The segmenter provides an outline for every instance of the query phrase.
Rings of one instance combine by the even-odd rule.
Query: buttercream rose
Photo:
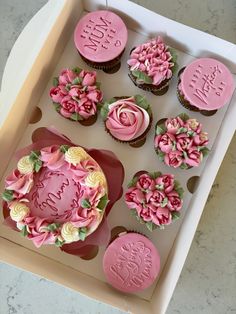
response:
[[[209,142],[208,137],[208,133],[204,132],[201,132],[201,133],[194,136],[193,139],[194,144],[198,146],[206,146],[208,143]]]
[[[85,119],[87,119],[92,116],[96,114],[97,110],[96,103],[90,100],[86,97],[84,99],[80,99],[82,100],[78,103],[78,107],[76,110],[76,112],[80,113],[78,114]]]
[[[197,148],[195,147],[191,147],[193,148],[190,148],[184,161],[185,161],[186,164],[190,166],[195,167],[199,166],[199,165],[201,162],[203,158],[203,156],[201,152],[197,150]]]
[[[189,150],[192,146],[193,142],[193,139],[189,137],[186,133],[183,133],[176,136],[176,148],[180,151],[185,151]]]
[[[53,87],[50,89],[50,94],[49,92],[51,99],[52,97],[53,102],[57,103],[61,103],[62,100],[68,93],[65,88],[65,86],[61,85],[57,85],[59,86]]]
[[[145,190],[153,190],[155,186],[155,181],[151,178],[150,177],[148,174],[144,174],[140,176],[139,177],[139,178],[136,185],[137,187],[137,188]]]
[[[95,85],[96,81],[96,72],[94,71],[89,72],[83,71],[81,71],[80,76],[83,77],[82,84],[82,86],[90,86]]]
[[[127,204],[129,208],[135,208],[139,214],[142,209],[142,205],[145,201],[145,196],[143,192],[139,189],[134,187],[128,189],[125,195],[125,199],[126,203]]]
[[[15,192],[21,194],[19,195],[24,195],[29,192],[33,185],[33,174],[31,173],[25,175],[20,173],[18,170],[14,170],[11,175],[9,175],[6,179],[6,188],[7,190],[11,190]]]
[[[168,200],[167,207],[172,211],[179,211],[181,208],[183,203],[179,196],[177,192],[173,191],[168,194]]]
[[[135,104],[133,97],[125,99],[117,100],[117,101],[109,105],[109,110],[107,118],[105,123],[107,128],[112,135],[116,138],[122,141],[130,141],[135,139],[142,135],[146,130],[150,122],[150,118],[148,112],[142,108]]]
[[[172,217],[168,208],[166,207],[158,207],[156,211],[155,212],[151,212],[151,216],[153,223],[157,225],[157,226],[166,225],[170,224],[172,220]]]
[[[182,152],[178,151],[170,151],[169,153],[164,156],[164,160],[167,165],[175,168],[178,168],[183,162]]]
[[[41,148],[40,154],[41,152],[40,159],[44,162],[44,166],[46,166],[51,170],[59,169],[59,168],[63,166],[64,162],[64,155],[60,150],[60,149],[57,145],[53,145],[53,146],[46,147],[42,149]]]
[[[153,191],[147,192],[146,197],[146,201],[147,203],[149,208],[153,211],[157,210],[155,209],[161,206],[163,201],[164,201],[165,197],[165,193],[161,191],[157,190]]]
[[[175,138],[173,134],[169,133],[164,133],[166,134],[156,136],[154,144],[156,148],[160,148],[161,151],[165,153],[169,153],[172,149],[175,141]]]
[[[63,116],[67,118],[71,116],[72,114],[76,112],[78,108],[78,104],[77,101],[73,100],[69,94],[62,99],[61,104],[62,108],[61,106],[60,112]]]
[[[158,177],[155,181],[156,181],[156,185],[161,189],[162,189],[167,193],[171,192],[174,188],[174,175],[170,174],[166,174]]]
[[[200,133],[202,126],[196,119],[188,119],[185,123],[185,125],[188,129],[193,131],[197,133]]]
[[[66,85],[72,83],[74,79],[75,79],[77,75],[72,70],[68,69],[63,69],[59,77],[59,84]]]
[[[179,128],[183,127],[184,123],[180,117],[178,117],[171,119],[171,118],[166,120],[165,123],[166,128],[168,133],[171,134],[176,134]]]
[[[151,215],[151,211],[150,208],[146,207],[142,207],[142,209],[141,209],[139,214],[142,219],[146,222],[151,221],[152,219]]]

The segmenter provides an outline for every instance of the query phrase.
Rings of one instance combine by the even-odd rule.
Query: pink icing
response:
[[[152,85],[159,85],[163,81],[172,77],[172,72],[171,68],[175,65],[171,62],[172,58],[171,54],[160,36],[155,39],[153,39],[135,48],[131,53],[130,58],[127,62],[130,67],[131,72],[134,70],[139,70],[144,73],[153,79]]]
[[[132,96],[131,98],[123,99],[117,101],[109,105],[109,112],[105,123],[107,128],[112,135],[116,138],[123,141],[129,141],[137,138],[144,133],[150,123],[150,119],[149,115],[146,110],[136,105]]]
[[[104,255],[103,262],[103,267],[105,275],[109,283],[115,288],[121,291],[130,293],[140,291],[147,288],[155,281],[160,269],[160,257],[156,248],[150,240],[144,236],[136,233],[130,233],[123,235],[121,235],[109,245]]]
[[[230,100],[232,96],[234,89],[234,83],[232,75],[226,66],[220,62],[214,59],[208,58],[202,58],[196,60],[186,67],[181,76],[181,83],[179,84],[179,88],[180,92],[184,95],[185,99],[190,102],[190,104],[200,109],[211,110],[218,109],[227,104]]]
[[[106,62],[111,60],[119,56],[124,49],[127,42],[127,29],[124,23],[120,17],[110,11],[101,10],[99,11],[91,12],[81,18],[79,22],[76,27],[74,34],[74,39],[75,45],[79,52],[86,58],[91,61],[98,62]]]

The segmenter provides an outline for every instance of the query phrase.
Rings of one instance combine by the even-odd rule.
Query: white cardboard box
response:
[[[84,261],[61,252],[57,248],[45,247],[36,250],[30,241],[23,239],[15,232],[4,226],[0,228],[0,256],[2,260],[38,274],[42,276],[65,285],[91,297],[110,304],[130,313],[164,313],[171,297],[187,255],[210,189],[234,132],[236,111],[236,94],[232,98],[231,103],[212,117],[204,117],[197,113],[188,113],[201,121],[209,133],[211,141],[211,152],[209,156],[199,168],[186,171],[172,170],[157,161],[152,146],[153,134],[149,135],[147,142],[143,147],[137,150],[115,142],[104,133],[101,121],[89,128],[84,128],[65,120],[55,113],[50,103],[48,92],[52,77],[58,74],[61,68],[78,65],[88,68],[81,60],[74,47],[72,37],[75,26],[84,10],[88,11],[104,8],[105,1],[97,0],[82,1],[78,0],[50,0],[28,24],[18,39],[10,55],[4,72],[1,90],[0,121],[0,143],[1,147],[0,162],[1,189],[5,176],[14,166],[14,152],[20,147],[29,144],[32,132],[39,127],[54,125],[63,133],[79,144],[91,147],[106,148],[113,150],[124,164],[126,171],[125,185],[136,170],[157,168],[163,172],[173,172],[185,188],[188,180],[194,176],[200,176],[198,187],[193,195],[186,190],[182,219],[164,230],[155,231],[151,235],[130,216],[122,200],[117,203],[109,216],[110,226],[123,225],[129,229],[134,229],[145,234],[152,239],[160,251],[162,266],[160,276],[153,286],[142,293],[135,295],[126,295],[116,291],[105,283],[101,265],[104,248],[100,249],[97,257],[90,261]],[[174,79],[167,94],[160,97],[153,96],[136,88],[127,77],[126,61],[130,48],[157,33],[162,35],[169,45],[177,49],[179,56],[179,64],[183,66],[195,57],[214,56],[230,67],[232,73],[236,73],[236,46],[228,42],[167,19],[126,0],[109,0],[109,9],[118,13],[124,20],[129,29],[129,37],[126,52],[122,59],[122,69],[115,74],[109,75],[99,71],[98,76],[102,84],[106,98],[118,95],[144,93],[152,104],[155,121],[185,111],[178,103],[175,93],[177,78]],[[35,123],[30,123],[32,116],[42,111],[42,118]],[[94,133],[99,134],[95,142]],[[39,28],[41,33],[35,33]],[[77,139],[80,133],[82,138]],[[133,152],[132,158],[128,157]]]

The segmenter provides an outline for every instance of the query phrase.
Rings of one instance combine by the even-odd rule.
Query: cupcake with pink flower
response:
[[[180,216],[180,212],[183,205],[183,197],[184,191],[179,182],[175,180],[174,175],[170,174],[163,174],[160,172],[156,172],[150,173],[145,171],[141,171],[135,175],[128,185],[128,189],[125,194],[125,201],[129,209],[139,222],[145,224],[148,229],[152,232],[156,227],[163,229],[165,226],[170,224]]]
[[[207,147],[208,141],[208,134],[202,130],[202,124],[195,119],[191,118],[187,115],[183,113],[174,118],[170,118],[166,119],[164,123],[157,123],[156,128],[156,134],[154,140],[154,147],[157,154],[160,160],[164,162],[168,166],[176,168],[187,169],[194,167],[198,167],[201,163],[204,157],[209,154],[209,149]]]
[[[100,89],[100,83],[96,81],[96,71],[86,71],[81,69],[77,67],[73,69],[66,69],[62,70],[59,76],[53,79],[53,86],[50,90],[50,96],[53,102],[55,109],[59,114],[65,118],[75,121],[79,122],[84,125],[91,125],[96,122],[97,116],[97,111],[99,103],[102,102],[103,97],[102,93]]]
[[[140,88],[144,90],[150,91],[156,95],[162,95],[166,93],[168,89],[169,83],[177,69],[177,56],[174,50],[165,44],[162,38],[159,35],[158,37],[150,40],[132,49],[130,55],[129,60],[127,61],[129,68],[129,76],[135,85]]]
[[[131,147],[139,147],[143,145],[146,140],[146,136],[151,127],[152,119],[152,113],[151,108],[146,99],[146,98],[140,95],[136,95],[129,97],[116,97],[104,103],[101,109],[101,115],[104,121],[105,126],[105,130],[116,140],[120,142],[128,143]]]

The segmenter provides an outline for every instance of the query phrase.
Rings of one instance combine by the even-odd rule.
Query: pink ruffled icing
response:
[[[41,154],[40,159],[44,162],[44,166],[45,166],[51,170],[55,170],[60,168],[63,166],[64,162],[64,155],[60,150],[59,146],[58,145],[55,145],[47,147],[41,149]]]
[[[116,138],[123,141],[129,141],[137,138],[143,134],[146,130],[150,122],[150,117],[147,111],[135,104],[134,98],[132,96],[131,98],[123,99],[117,101],[109,105],[109,112],[105,123],[107,128],[112,135]]]
[[[127,62],[130,67],[131,72],[134,70],[139,70],[144,73],[151,77],[153,81],[152,84],[157,86],[163,81],[172,77],[172,72],[171,68],[175,65],[172,61],[172,56],[170,52],[160,36],[155,39],[153,39],[135,48],[131,53],[130,58]]]
[[[19,198],[27,193],[28,193],[32,186],[33,182],[33,174],[21,174],[17,169],[13,171],[12,174],[7,177],[5,181],[6,185],[6,189],[11,190],[15,192]]]

